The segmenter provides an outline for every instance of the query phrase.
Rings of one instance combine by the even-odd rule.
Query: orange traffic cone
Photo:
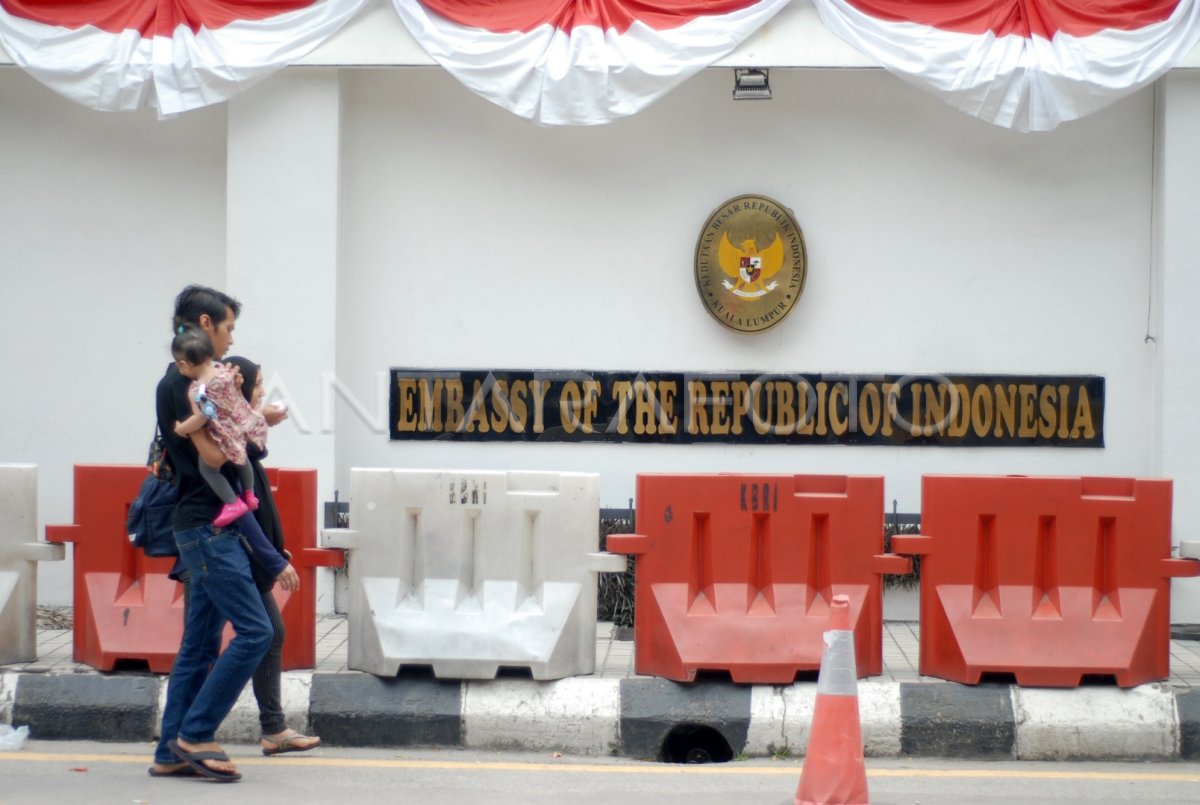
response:
[[[850,627],[849,597],[837,594],[832,600],[829,630],[824,633],[825,648],[823,652],[810,737],[794,805],[865,805],[869,803],[858,705],[854,637]]]

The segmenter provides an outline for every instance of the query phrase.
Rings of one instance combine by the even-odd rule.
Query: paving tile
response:
[[[882,637],[883,679],[900,682],[939,683],[943,680],[919,675],[919,623],[905,621],[883,623]],[[22,673],[56,673],[89,672],[89,667],[72,662],[73,634],[71,630],[43,628],[37,634],[37,657],[34,661],[0,666],[1,671]],[[603,678],[636,678],[634,641],[617,639],[618,630],[610,623],[599,623],[597,627],[595,676]],[[341,613],[317,616],[316,670],[323,672],[343,672],[347,670],[347,620]],[[1200,641],[1172,640],[1170,644],[1170,685],[1181,689],[1200,688]]]

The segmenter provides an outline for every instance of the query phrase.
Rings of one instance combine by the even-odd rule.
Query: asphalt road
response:
[[[559,757],[547,754],[323,748],[310,754],[264,759],[253,745],[227,747],[245,776],[241,783],[221,784],[195,780],[152,779],[147,776],[150,745],[30,741],[18,752],[0,753],[0,805],[149,804],[294,805],[298,803],[446,805],[792,805],[802,765],[796,759],[760,759],[694,766],[656,764],[616,758]],[[971,805],[984,803],[1126,805],[1133,803],[1200,803],[1200,763],[1040,763],[870,759],[867,768],[872,805]]]

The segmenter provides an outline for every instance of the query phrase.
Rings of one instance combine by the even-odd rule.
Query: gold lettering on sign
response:
[[[588,374],[572,370],[568,379],[547,379],[547,373],[475,372],[443,377],[424,371],[393,375],[391,437],[411,439],[451,436],[514,440],[586,438],[614,441],[793,443],[1103,446],[1104,386],[1101,378],[957,376],[881,377],[774,375]]]

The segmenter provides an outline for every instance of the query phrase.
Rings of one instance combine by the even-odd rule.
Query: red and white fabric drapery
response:
[[[786,6],[790,0],[581,0],[550,2],[544,0],[392,0],[405,25],[429,55],[472,91],[520,116],[538,123],[584,125],[604,123],[639,111],[695,73],[733,51],[746,38]]]
[[[826,27],[897,76],[936,93],[961,110],[991,123],[1023,131],[1049,131],[1062,122],[1085,116],[1154,81],[1187,55],[1200,41],[1200,4],[1195,0],[924,0],[812,0]]]
[[[1200,40],[1200,0],[812,0],[825,26],[888,70],[945,98],[959,109],[998,125],[1025,131],[1043,131],[1096,110],[1153,81],[1179,62]],[[527,119],[544,124],[598,125],[638,112],[695,72],[727,55],[787,5],[809,0],[391,0],[403,23],[429,55],[475,93]],[[165,116],[225,100],[322,44],[361,9],[367,0],[0,0],[0,43],[15,62],[59,93],[95,109],[119,111],[154,105]]]
[[[542,124],[601,124],[638,111],[691,75],[725,55],[787,4],[787,0],[395,0],[395,8],[420,45],[470,89],[517,114]],[[152,105],[169,115],[228,99],[261,78],[303,56],[324,41],[360,10],[366,0],[0,0],[0,43],[15,62],[53,90],[97,110],[124,111]]]
[[[127,111],[154,105],[164,117],[226,100],[277,70],[297,60],[335,33],[360,10],[366,0],[0,0],[0,42],[15,62],[48,87],[81,104],[103,111]]]

